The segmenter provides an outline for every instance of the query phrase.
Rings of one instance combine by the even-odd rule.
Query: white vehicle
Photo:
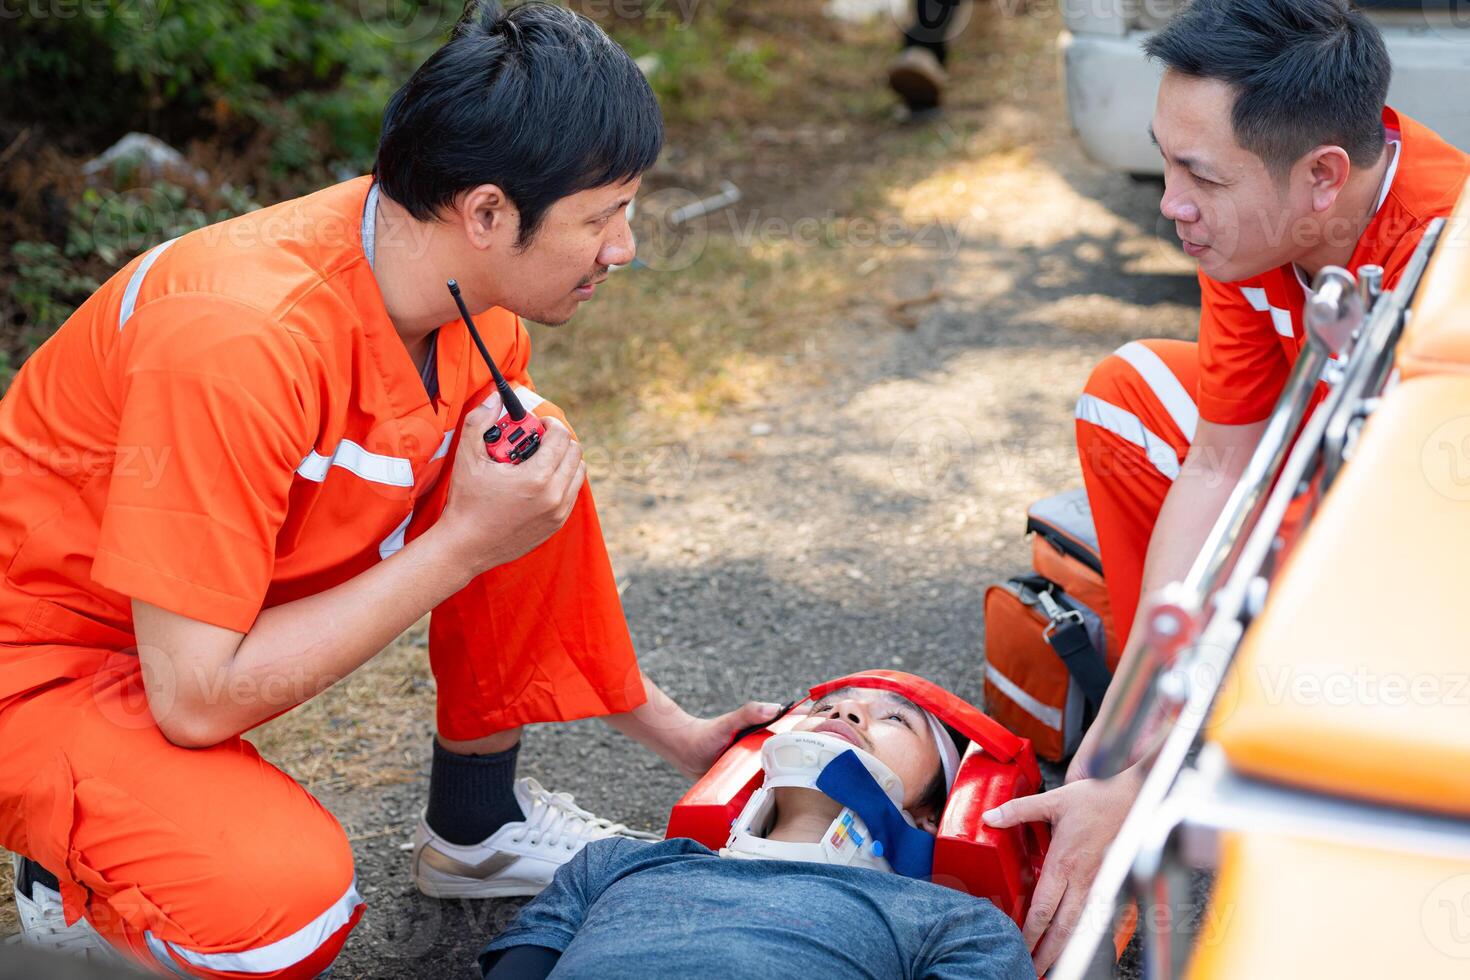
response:
[[[1161,69],[1146,59],[1141,46],[1148,35],[1166,24],[1186,0],[1061,0],[1065,27],[1060,43],[1070,117],[1085,150],[1095,160],[1113,169],[1142,176],[1162,175],[1162,158],[1148,136]],[[1470,88],[1470,3],[1465,0],[1357,0],[1356,6],[1368,12],[1382,32],[1395,69],[1387,104],[1430,127],[1456,146],[1470,150]]]

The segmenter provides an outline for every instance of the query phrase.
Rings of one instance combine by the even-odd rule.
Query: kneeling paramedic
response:
[[[514,774],[521,725],[599,715],[691,776],[707,769],[734,731],[769,718],[776,706],[750,705],[715,720],[691,719],[639,672],[577,445],[557,410],[533,393],[524,318],[564,323],[610,270],[634,258],[625,211],[663,141],[659,107],[634,62],[589,21],[546,3],[501,11],[476,7],[388,104],[375,173],[162,244],[133,261],[96,292],[25,365],[0,406],[0,552],[0,844],[19,855],[17,898],[25,938],[190,976],[312,977],[327,969],[362,912],[349,845],[336,819],[239,736],[347,676],[432,609],[429,654],[439,694],[428,807],[413,852],[414,881],[429,896],[534,895],[585,841],[631,833]],[[501,415],[489,374],[444,284],[456,278],[495,361],[548,428],[540,451],[519,466],[492,462],[481,437]]]
[[[557,873],[552,883],[480,957],[487,980],[535,980],[549,975],[619,980],[649,977],[714,977],[757,980],[775,976],[1031,980],[1036,976],[1018,926],[992,902],[931,882],[935,833],[960,764],[959,745],[938,718],[895,691],[854,685],[841,687],[818,698],[790,731],[770,737],[760,746],[764,781],[735,820],[728,843],[718,853],[685,837],[653,843],[622,838],[595,841]]]
[[[1385,106],[1392,64],[1376,26],[1345,0],[1196,0],[1145,45],[1148,54],[1165,67],[1151,129],[1164,161],[1165,189],[1161,207],[1188,255],[1197,261],[1203,301],[1198,342],[1147,339],[1125,345],[1095,369],[1076,407],[1077,442],[1118,637],[1126,637],[1120,672],[1139,655],[1141,632],[1133,626],[1141,598],[1184,578],[1257,446],[1305,340],[1304,306],[1310,283],[1325,266],[1383,266],[1385,288],[1394,288],[1432,219],[1449,215],[1470,177],[1470,158],[1416,121]],[[1098,729],[1084,737],[1063,788],[1006,805],[998,825],[1045,818],[1053,824],[1053,841],[1024,932],[1037,947],[1037,969],[1050,967],[1082,913],[1087,890],[1142,781],[1138,765],[1109,781],[1086,779]]]

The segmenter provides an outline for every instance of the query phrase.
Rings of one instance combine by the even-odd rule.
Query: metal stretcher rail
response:
[[[1351,449],[1350,435],[1368,414],[1388,377],[1406,314],[1446,222],[1432,222],[1396,289],[1373,297],[1382,270],[1370,269],[1362,292],[1349,272],[1333,268],[1319,274],[1308,308],[1308,343],[1271,418],[1261,443],[1185,582],[1174,585],[1149,607],[1148,639],[1132,670],[1114,682],[1125,684],[1114,704],[1100,718],[1099,775],[1112,775],[1129,765],[1141,738],[1169,726],[1151,760],[1140,794],[1103,861],[1078,928],[1050,976],[1062,980],[1082,980],[1105,937],[1111,935],[1120,897],[1156,831],[1155,821],[1185,767],[1246,628],[1264,603],[1282,524],[1294,500],[1307,493],[1321,495]],[[1331,351],[1346,351],[1353,346],[1329,395],[1296,433]],[[1377,300],[1363,325],[1365,296]]]

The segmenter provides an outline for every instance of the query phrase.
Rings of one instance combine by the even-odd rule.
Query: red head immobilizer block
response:
[[[971,740],[958,772],[937,834],[933,881],[990,900],[1019,924],[1023,922],[1050,838],[1044,823],[1000,830],[986,826],[980,817],[986,810],[1041,789],[1040,775],[1030,741],[1012,733],[959,697],[920,677],[900,671],[869,670],[836,679],[811,688],[808,700],[817,700],[829,692],[848,686],[883,689],[901,694]],[[735,743],[672,809],[666,836],[691,838],[716,851],[727,843],[731,825],[762,781],[761,746],[771,735],[791,730],[805,715],[797,709]]]

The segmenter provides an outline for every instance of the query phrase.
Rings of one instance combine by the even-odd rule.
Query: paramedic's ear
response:
[[[1320,213],[1329,209],[1337,200],[1353,169],[1350,157],[1343,148],[1333,145],[1323,145],[1315,148],[1304,157],[1310,177],[1313,210]]]
[[[517,232],[519,217],[518,211],[501,188],[494,184],[482,184],[469,189],[461,195],[458,212],[458,218],[470,243],[481,250],[490,247],[495,237],[510,233],[513,239]]]

